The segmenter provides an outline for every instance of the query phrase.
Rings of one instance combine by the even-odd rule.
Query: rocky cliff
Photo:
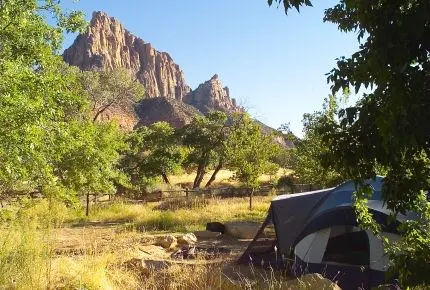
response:
[[[193,92],[186,83],[184,75],[180,68],[173,60],[168,53],[155,50],[152,45],[137,37],[123,27],[119,21],[102,12],[94,12],[90,24],[86,33],[79,35],[71,46],[63,52],[63,58],[67,63],[77,66],[83,70],[112,70],[118,68],[125,68],[130,70],[145,87],[147,99],[156,98],[152,100],[146,100],[134,106],[124,107],[112,107],[101,116],[101,121],[115,119],[123,129],[130,130],[136,126],[145,125],[158,121],[167,121],[176,127],[182,126],[191,120],[193,115],[216,110],[220,110],[228,113],[242,110],[230,96],[228,87],[223,87],[217,75],[197,87]]]
[[[63,54],[64,60],[69,64],[77,66],[83,70],[125,68],[129,69],[136,74],[137,79],[145,86],[147,97],[158,97],[160,96],[182,100],[184,96],[190,92],[190,87],[186,84],[183,72],[179,67],[172,59],[168,53],[155,50],[150,43],[145,42],[124,28],[122,24],[117,20],[102,12],[94,12],[87,32],[77,37],[72,46],[65,50]]]
[[[237,106],[235,99],[231,98],[228,87],[223,87],[219,78],[216,73],[211,79],[199,85],[197,89],[196,89],[185,96],[184,101],[185,102],[195,107],[200,111],[205,114],[211,111],[215,110],[228,112],[232,112],[241,111],[242,109]]]

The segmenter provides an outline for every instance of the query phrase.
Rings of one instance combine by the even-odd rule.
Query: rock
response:
[[[63,58],[67,63],[77,66],[83,70],[102,69],[111,70],[117,68],[126,68],[133,72],[138,80],[145,86],[146,94],[149,97],[156,97],[163,96],[180,100],[190,91],[190,87],[186,84],[183,72],[168,53],[155,50],[150,43],[147,43],[124,28],[122,24],[117,20],[102,12],[94,12],[87,32],[77,37],[72,46],[66,49],[63,54]]]
[[[211,111],[238,112],[243,110],[243,108],[238,107],[236,103],[235,99],[230,98],[230,93],[228,87],[223,87],[219,78],[216,73],[211,79],[199,85],[198,88],[191,92],[185,96],[184,101],[185,102],[196,107],[200,111],[205,114]]]
[[[192,233],[188,233],[182,236],[177,239],[177,243],[180,245],[184,245],[191,246],[196,244],[197,242],[197,237]]]
[[[209,231],[215,232],[219,232],[223,234],[225,233],[225,225],[219,222],[210,222],[206,224],[206,230]]]
[[[221,234],[220,232],[208,231],[196,231],[198,232],[194,232],[195,236],[199,239],[215,239],[221,236]]]
[[[144,259],[155,259],[153,258],[159,259],[163,259],[168,258],[170,254],[162,247],[157,245],[139,245],[138,249],[139,251],[134,255],[137,257]]]
[[[310,289],[332,290],[341,290],[341,288],[335,283],[328,279],[324,278],[321,274],[317,273],[313,273],[311,274],[307,274],[296,279],[291,281],[290,282],[288,286],[292,288],[289,289],[307,289],[312,290]]]
[[[134,104],[112,106],[100,115],[100,121],[116,120],[121,127],[126,130],[131,130],[136,126],[149,125],[158,121],[167,121],[175,128],[181,127],[188,123],[198,114],[216,110],[227,112],[243,111],[236,104],[235,100],[230,98],[230,93],[228,87],[223,87],[217,75],[213,76],[210,80],[200,85],[196,90],[192,91],[185,81],[184,73],[167,52],[161,52],[153,48],[151,44],[137,37],[127,30],[123,26],[117,19],[110,17],[105,12],[94,12],[87,31],[77,37],[72,45],[64,51],[63,56],[64,61],[71,65],[77,66],[82,70],[113,70],[119,68],[128,69],[145,88],[146,99],[155,98],[163,98],[177,102],[167,103],[163,101],[150,102],[145,100],[135,108]]]
[[[261,224],[256,222],[242,221],[237,221],[233,222],[229,222],[225,223],[225,234],[226,234],[239,239],[253,239],[259,230],[261,226]]]
[[[177,240],[174,236],[170,235],[166,235],[168,236],[164,236],[158,239],[157,244],[158,245],[166,249],[170,248],[174,248],[177,244]]]
[[[141,274],[147,274],[149,273],[149,269],[148,268],[142,259],[134,258],[130,259],[132,260],[127,261],[123,264],[127,269]]]

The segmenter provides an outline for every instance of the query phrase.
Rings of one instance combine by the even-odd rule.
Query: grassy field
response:
[[[239,186],[239,182],[232,180],[233,172],[228,170],[220,170],[217,175],[215,182],[213,183],[213,187],[232,186]],[[192,184],[195,177],[195,173],[194,172],[190,174],[185,173],[177,175],[173,175],[169,177],[170,182],[174,185],[181,184]],[[281,176],[291,174],[292,170],[280,168],[276,174],[272,176],[268,175],[263,175],[258,179],[263,183],[267,183],[276,182]],[[209,171],[205,176],[202,182],[202,186],[204,186],[211,176],[214,171]]]
[[[266,215],[271,197],[255,197],[253,211],[248,210],[248,200],[243,198],[202,200],[194,199],[187,202],[177,200],[146,204],[131,204],[120,201],[104,205],[100,204],[92,208],[90,216],[85,218],[83,208],[70,208],[57,201],[42,200],[25,202],[21,207],[1,211],[0,246],[0,289],[206,289],[242,289],[245,283],[251,283],[243,277],[234,282],[225,276],[222,265],[191,265],[184,267],[173,266],[163,270],[148,273],[144,276],[123,266],[150,237],[161,233],[184,232],[204,229],[206,222],[213,221],[246,220],[262,221]],[[58,251],[61,247],[71,250],[82,249],[79,253]]]

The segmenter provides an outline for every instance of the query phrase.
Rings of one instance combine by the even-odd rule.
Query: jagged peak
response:
[[[106,18],[112,21],[119,21],[113,17],[110,17],[106,12],[100,11],[93,11],[92,16],[92,17],[91,21],[99,19],[106,19]]]
[[[210,80],[212,81],[213,80],[218,80],[219,78],[218,74],[214,74]]]

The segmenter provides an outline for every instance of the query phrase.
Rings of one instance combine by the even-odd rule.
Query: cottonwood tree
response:
[[[144,94],[144,88],[142,84],[140,84],[130,71],[120,68],[108,71],[104,70],[96,71],[88,71],[82,72],[81,81],[85,91],[86,91],[90,101],[94,122],[98,120],[101,114],[110,108],[117,106],[124,107],[131,106],[137,101],[143,98]]]
[[[229,138],[226,145],[227,150],[226,155],[229,156],[229,169],[233,170],[234,174],[233,178],[237,180],[244,186],[250,189],[250,208],[252,208],[252,196],[254,191],[259,185],[259,179],[262,174],[272,174],[278,170],[278,165],[272,162],[279,149],[279,145],[275,143],[273,136],[270,134],[265,134],[259,125],[246,114],[242,114],[236,125],[229,134]]]
[[[410,222],[403,225],[404,238],[399,247],[391,252],[395,269],[399,271],[399,281],[405,286],[430,285],[430,276],[424,273],[430,272],[430,250],[429,207],[426,201],[423,190],[430,188],[430,131],[429,127],[430,89],[430,4],[429,0],[371,1],[352,1],[342,0],[333,7],[325,11],[324,20],[336,24],[342,32],[356,32],[360,46],[358,51],[347,57],[340,57],[335,68],[328,75],[328,80],[332,85],[333,94],[342,89],[354,88],[357,93],[361,88],[370,88],[371,92],[364,95],[356,105],[339,112],[340,123],[327,121],[325,140],[332,154],[327,154],[327,159],[359,184],[366,178],[374,178],[379,164],[387,171],[382,194],[387,206],[395,212],[403,212],[410,210],[419,211],[424,218],[419,222]],[[365,217],[367,189],[363,187],[356,193],[358,216]],[[286,11],[292,7],[299,9],[301,5],[311,6],[311,0],[268,0],[269,5],[274,2],[283,3]]]
[[[168,176],[180,170],[182,162],[186,153],[181,147],[177,136],[174,129],[166,122],[157,122],[147,127],[143,126],[128,135],[127,142],[129,148],[126,152],[121,163],[124,170],[129,175],[134,186],[139,186],[145,183],[145,180],[157,177],[161,177],[165,183],[170,184]]]
[[[224,163],[225,142],[228,137],[229,129],[228,118],[226,114],[222,112],[211,112],[205,116],[200,116],[196,118],[189,124],[183,127],[179,132],[183,145],[189,148],[189,153],[185,162],[186,167],[196,168],[196,175],[193,184],[193,188],[199,188],[208,169],[215,163],[217,163],[214,174],[208,184],[209,185],[215,179],[216,173],[220,170]]]
[[[330,95],[325,101],[323,110],[309,114],[304,114],[303,118],[304,136],[297,144],[294,154],[296,160],[294,170],[294,174],[299,178],[301,182],[312,184],[318,187],[326,188],[327,187],[335,186],[346,180],[346,176],[337,171],[323,160],[325,154],[327,154],[329,149],[327,145],[323,141],[324,134],[321,131],[325,125],[325,118],[335,120],[338,108],[336,100],[334,96]]]
[[[45,142],[48,134],[58,126],[68,122],[67,111],[79,110],[86,102],[73,90],[73,79],[60,71],[61,61],[54,53],[59,50],[63,31],[79,31],[83,26],[84,22],[81,13],[63,14],[58,5],[50,1],[11,1],[2,1],[0,8],[0,121],[2,125],[0,129],[0,159],[2,163],[0,170],[0,185],[3,191],[12,190],[18,183],[27,185],[34,188],[43,183],[51,184],[55,179],[51,162],[51,152],[57,150],[55,143]],[[49,11],[58,25],[50,26],[41,15],[41,11]]]
[[[120,146],[121,140],[112,128],[93,124],[86,119],[87,100],[82,93],[81,86],[75,70],[65,65],[57,54],[60,49],[64,31],[79,32],[86,27],[81,13],[75,12],[63,14],[57,1],[45,1],[29,0],[25,1],[9,0],[0,2],[0,121],[2,125],[0,129],[0,185],[2,192],[13,192],[24,187],[26,191],[37,191],[45,195],[55,196],[71,200],[76,194],[112,189],[112,180],[117,174],[115,167],[118,157],[117,150]],[[54,26],[49,24],[46,17],[53,17]]]

